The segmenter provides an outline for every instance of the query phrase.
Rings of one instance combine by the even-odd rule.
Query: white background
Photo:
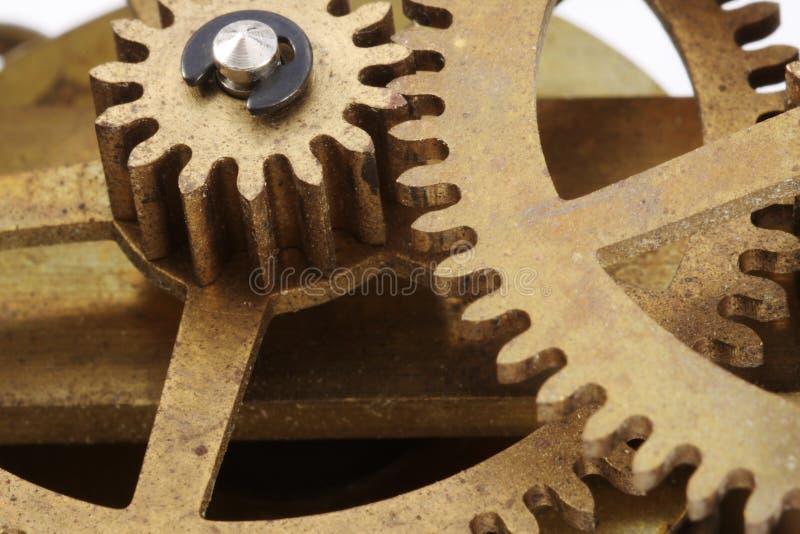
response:
[[[671,95],[686,96],[692,93],[691,85],[677,53],[671,45],[666,34],[642,0],[566,0],[556,9],[557,14],[602,39],[624,54],[649,75]],[[33,28],[49,36],[55,36],[95,17],[124,5],[124,0],[0,0],[0,23],[17,24]],[[800,0],[772,0],[781,4],[783,24],[779,30],[767,39],[748,45],[746,49],[754,49],[776,43],[793,45],[800,48]],[[730,9],[754,2],[756,0],[733,0],[724,7]]]

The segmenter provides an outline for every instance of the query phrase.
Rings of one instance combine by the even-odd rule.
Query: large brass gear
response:
[[[230,416],[230,407],[237,403],[236,395],[230,397],[229,392],[219,388],[215,389],[216,385],[235,385],[237,381],[241,384],[242,377],[246,376],[248,355],[242,354],[240,360],[224,360],[206,368],[197,358],[198,354],[189,354],[194,351],[176,350],[176,357],[170,372],[171,379],[168,384],[164,394],[158,420],[154,432],[148,457],[152,460],[150,464],[146,463],[143,473],[143,480],[139,489],[139,494],[147,495],[148,488],[153,496],[158,486],[158,492],[173,490],[175,495],[190,495],[193,490],[201,490],[207,496],[208,488],[204,487],[206,482],[213,479],[214,465],[206,465],[204,458],[213,463],[219,461],[220,450],[224,449],[224,441],[229,433],[226,424],[220,428],[218,422]],[[420,528],[418,521],[424,521],[422,528],[429,528],[428,525],[436,525],[438,530],[454,529],[459,530],[465,527],[466,516],[473,513],[474,517],[471,525],[474,532],[503,531],[506,527],[502,520],[503,516],[509,523],[521,526],[526,525],[533,529],[533,525],[529,523],[530,519],[527,515],[528,509],[519,505],[521,501],[513,502],[513,496],[527,491],[526,503],[529,508],[535,508],[537,499],[541,499],[541,490],[529,492],[527,488],[531,485],[544,482],[534,479],[540,476],[540,471],[547,471],[546,467],[538,468],[529,475],[525,473],[515,473],[515,476],[521,476],[521,485],[514,485],[512,490],[499,488],[491,489],[487,492],[487,488],[495,488],[497,483],[507,480],[511,473],[496,472],[493,462],[476,469],[474,473],[465,476],[464,480],[452,480],[431,488],[431,491],[457,498],[462,502],[467,501],[464,509],[457,507],[438,517],[434,517],[434,514],[439,514],[440,510],[434,509],[420,519],[420,511],[428,508],[432,502],[429,497],[431,493],[426,490],[415,495],[393,501],[384,505],[377,505],[370,507],[337,514],[331,517],[313,518],[305,520],[290,521],[273,524],[276,530],[293,529],[312,529],[317,530],[322,529],[329,530],[346,529],[352,527],[354,521],[377,528],[392,526],[401,529],[408,529],[409,525],[414,524],[414,528]],[[258,343],[259,320],[254,320],[255,315],[260,317],[260,310],[275,305],[275,301],[268,299],[262,301],[254,300],[239,286],[241,282],[224,278],[215,286],[206,290],[199,290],[191,284],[184,284],[185,277],[173,275],[177,272],[169,264],[165,268],[162,263],[149,271],[153,277],[166,285],[170,286],[178,292],[187,291],[187,308],[184,318],[186,322],[182,328],[182,334],[202,330],[204,326],[203,312],[217,308],[221,302],[226,302],[226,313],[230,315],[239,328],[232,328],[228,330],[216,328],[212,328],[200,338],[192,336],[187,339],[181,339],[184,344],[192,343],[192,348],[201,348],[210,353],[224,353],[227,347],[240,346],[246,350],[252,350],[252,346]],[[156,503],[151,499],[142,498],[129,509],[123,512],[108,512],[72,502],[59,498],[53,499],[37,490],[10,478],[5,479],[16,488],[21,488],[21,492],[12,489],[18,508],[21,512],[10,519],[12,525],[15,529],[18,525],[24,527],[29,522],[24,513],[25,507],[31,507],[43,513],[45,529],[49,530],[51,526],[57,527],[59,518],[56,514],[69,510],[78,515],[83,515],[86,521],[85,525],[89,528],[94,527],[100,522],[110,529],[124,529],[133,522],[139,522],[139,525],[146,524],[148,528],[157,529],[180,525],[183,529],[188,525],[198,528],[228,529],[218,525],[212,525],[198,520],[197,515],[183,515],[183,511],[177,514],[171,513],[171,504]],[[470,21],[489,20],[508,28],[516,28],[515,21],[511,20],[509,12],[501,13],[496,6],[487,6],[471,7],[465,2],[455,2],[447,6],[447,10],[441,7],[424,7],[413,2],[408,2],[410,12],[416,16],[420,21],[430,24],[441,25],[445,22],[454,24],[445,33],[437,34],[445,37],[444,42],[437,38],[436,30],[428,30],[418,29],[410,35],[408,43],[425,45],[420,50],[437,50],[444,53],[445,58],[449,58],[451,66],[457,57],[463,59],[457,63],[460,67],[471,65],[478,66],[468,60],[477,60],[484,54],[488,54],[491,50],[484,46],[478,46],[487,35],[481,36],[477,29],[479,25],[470,23]],[[446,120],[458,111],[458,106],[454,106],[457,111],[452,111],[449,107],[451,103],[455,104],[459,101],[459,97],[441,89],[443,84],[453,83],[447,77],[452,74],[460,82],[468,81],[476,83],[471,89],[477,94],[490,81],[486,79],[481,79],[478,71],[471,71],[467,68],[459,68],[454,71],[445,69],[442,74],[444,78],[438,79],[426,76],[417,75],[411,78],[397,82],[395,86],[398,90],[410,95],[417,93],[422,88],[427,88],[430,82],[435,89],[433,93],[444,98],[448,105],[448,110],[442,115],[441,119]],[[500,74],[507,75],[504,79],[515,82],[509,83],[507,88],[502,89],[503,95],[513,95],[506,101],[500,103],[502,109],[510,109],[506,106],[521,102],[529,105],[527,109],[523,106],[523,112],[515,117],[513,113],[505,115],[511,124],[516,124],[518,120],[523,123],[527,119],[531,119],[532,112],[534,120],[528,124],[535,124],[535,100],[531,94],[531,88],[527,87],[515,95],[514,91],[522,88],[519,83],[519,71],[524,73],[530,66],[521,69],[517,72],[512,71],[512,67],[520,67],[517,63],[525,54],[518,53],[515,61],[511,61],[509,65],[498,69]],[[492,149],[498,148],[498,141],[503,137],[498,135],[492,138],[486,137],[486,133],[494,133],[498,123],[498,118],[503,115],[495,114],[496,109],[489,108],[477,110],[472,106],[472,102],[466,101],[462,118],[469,120],[475,114],[479,114],[481,118],[486,119],[475,129],[469,129],[468,133],[479,135],[475,138],[487,141],[487,151],[490,155]],[[430,184],[424,183],[423,189],[404,195],[404,191],[400,192],[402,198],[411,204],[421,198],[425,199],[420,203],[425,207],[438,206],[442,203],[448,204],[456,200],[455,189],[451,186],[440,186],[436,184]],[[194,433],[190,441],[184,441],[182,430],[178,430],[179,434],[174,433],[177,429],[168,427],[184,423],[189,424],[187,408],[193,406],[199,408],[219,400],[221,410],[206,420],[208,424],[198,433]],[[515,169],[521,169],[516,165],[523,162],[530,164],[532,154],[534,160],[541,159],[539,151],[535,150],[536,143],[535,134],[526,133],[524,136],[528,143],[527,148],[535,148],[530,152],[524,152],[524,157],[518,159],[505,155],[500,159],[493,159],[479,163],[477,159],[472,161],[477,166],[464,176],[475,175],[481,175],[481,169],[492,169],[484,167],[487,163],[491,166],[499,165],[507,171],[506,164]],[[665,344],[669,349],[689,359],[686,367],[699,369],[710,376],[717,376],[711,367],[704,367],[700,364],[695,364],[686,353],[685,349],[680,348],[673,339],[664,336],[655,329],[645,319],[643,328],[635,328],[630,318],[620,319],[620,323],[634,331],[641,332],[643,336],[652,336],[652,339],[667,340]],[[564,478],[565,473],[558,470],[564,466],[557,461],[545,458],[546,465],[553,466],[555,479],[544,484],[556,485],[555,494],[562,498],[572,491],[580,491],[563,486],[569,486],[572,482],[566,482],[570,477]],[[449,154],[444,165],[458,165],[466,153],[458,150],[459,143],[450,141],[465,137],[465,133],[458,134],[459,130],[446,130],[441,137],[449,142]],[[542,2],[515,12],[514,15],[532,15],[535,17],[526,21],[535,20],[545,21],[546,5]],[[455,232],[446,232],[443,236],[445,240],[445,247],[440,242],[435,248],[437,253],[448,247],[448,240],[460,239],[473,236],[474,232],[459,230]],[[474,257],[470,257],[469,261],[480,262],[486,248],[483,248],[485,236],[483,225],[476,235],[481,241],[479,247],[475,250],[480,253]],[[425,119],[417,123],[409,123],[413,126],[401,126],[402,129],[407,130],[422,127],[421,132],[426,133],[433,123]],[[482,508],[477,505],[477,495],[487,494],[490,496],[485,506],[493,508],[489,513],[484,513],[476,508]],[[455,183],[454,175],[441,168],[431,168],[427,171],[443,172],[439,175],[443,182]],[[764,142],[758,135],[767,136],[776,129],[782,132],[779,128],[766,129],[762,128],[751,136],[755,142]],[[428,252],[432,250],[432,242],[427,236],[419,236],[417,243]],[[439,142],[430,142],[416,143],[426,135],[415,137],[410,141],[420,148],[435,146],[441,146]],[[755,394],[753,390],[745,388],[744,391],[769,406],[774,404],[773,399]],[[148,263],[144,260],[154,259],[133,248],[129,251],[144,265]],[[190,377],[194,385],[202,384],[206,385],[208,390],[198,397],[199,389],[190,386],[183,381]],[[510,498],[507,507],[497,505],[496,496],[508,493]],[[520,454],[521,446],[515,449],[507,451],[499,460],[509,460],[509,457]],[[601,380],[600,384],[606,387],[610,384],[618,385],[619,376],[612,375],[612,379]],[[503,199],[498,213],[507,213],[508,206],[503,204],[507,201],[513,205],[515,198]],[[554,356],[558,360],[562,359],[556,351],[541,353],[542,359],[547,360]],[[526,45],[531,45],[531,42],[523,40],[519,43],[514,43],[513,49],[519,48],[520,52],[526,50]],[[468,201],[472,200],[469,195],[470,189],[463,183],[458,183],[461,195],[467,194]],[[545,427],[549,430],[538,433],[546,442],[552,443],[552,437],[547,438],[547,432],[559,427]],[[781,477],[773,470],[768,473],[772,476],[767,482],[781,482]],[[524,308],[530,318],[534,320],[534,328],[540,325],[535,319],[541,315],[534,315],[531,309]],[[269,312],[274,313],[297,306],[297,303],[290,303]],[[613,308],[620,305],[620,309],[632,310],[620,304],[618,298],[609,299]],[[237,525],[234,530],[258,529],[258,525]],[[721,378],[721,381],[741,390],[742,386],[736,382]],[[179,474],[198,475],[193,478],[199,483],[193,484]],[[491,199],[503,197],[500,193],[490,191],[486,196]],[[575,523],[588,527],[592,521],[582,518]],[[689,157],[690,162],[695,162],[702,159],[707,153],[700,153],[700,156]],[[205,443],[207,437],[211,442],[220,442],[220,448],[213,444],[210,450]],[[520,35],[524,35],[534,43],[537,36],[529,33],[521,32]],[[646,414],[652,417],[653,412],[660,417],[664,411],[656,409],[652,412],[647,409]],[[203,422],[203,417],[197,418],[197,414],[193,414],[192,425]],[[554,287],[550,287],[539,293],[542,297],[549,298],[548,292]],[[501,181],[501,183],[492,183],[491,187],[505,187],[510,185]],[[520,325],[519,321],[508,321],[509,327],[516,328]],[[651,344],[651,351],[646,354],[654,355],[659,351]],[[495,256],[508,258],[514,256],[514,252]],[[494,260],[490,262],[486,262],[485,266],[494,267],[498,265]],[[126,236],[131,242],[135,242],[134,233],[130,233]],[[756,204],[743,203],[742,209],[748,209]],[[689,387],[698,380],[696,376],[693,381],[683,385],[684,388]],[[643,396],[644,401],[653,399],[654,394]],[[633,180],[637,182],[646,182],[647,176]],[[603,411],[601,417],[608,417],[608,407]],[[512,370],[512,376],[517,371],[518,367],[505,367]],[[702,443],[701,448],[705,451],[709,448],[707,443]],[[492,246],[496,246],[500,243],[510,243],[506,237],[506,241],[498,241]],[[569,277],[561,275],[558,279],[559,283]],[[44,510],[50,509],[54,515],[48,517],[48,515]],[[543,166],[534,168],[536,170],[545,168],[544,161],[539,161]],[[500,463],[499,466],[515,465],[515,461],[508,464]],[[700,512],[695,508],[696,515],[702,515],[705,506]],[[574,251],[571,260],[581,260],[584,258],[576,258]],[[394,133],[401,136],[403,131],[396,129]],[[584,207],[587,202],[577,204],[578,208]],[[473,488],[470,477],[475,477],[475,484]],[[395,142],[395,146],[406,146],[401,142]],[[519,175],[524,175],[526,169],[522,167]],[[719,473],[719,467],[716,472],[712,471],[711,477]],[[402,169],[405,165],[399,164],[395,169]],[[527,459],[529,452],[523,452],[523,457]],[[248,309],[251,307],[257,308],[255,313]],[[433,150],[436,154],[441,155],[441,150]],[[168,459],[174,460],[169,465],[165,463]],[[505,151],[498,150],[497,155],[504,154]],[[539,443],[539,447],[547,448],[545,444]],[[756,461],[755,466],[766,465]],[[476,306],[484,305],[480,299]],[[493,480],[495,485],[485,486]],[[569,339],[570,344],[575,343],[575,339]],[[788,191],[784,190],[779,193],[786,195]],[[547,186],[541,190],[547,193]],[[464,481],[466,481],[467,490],[464,489]],[[447,489],[455,485],[457,489]],[[80,227],[79,233],[86,230]],[[591,339],[604,339],[596,336]],[[669,381],[670,385],[680,386]],[[652,223],[647,229],[655,227]],[[488,173],[482,176],[496,175]],[[420,181],[416,181],[414,185],[419,185]],[[604,220],[601,216],[595,220]],[[23,238],[23,242],[32,242]],[[191,451],[185,449],[191,445]],[[166,483],[171,479],[173,484]],[[608,288],[605,284],[601,289]],[[594,273],[595,271],[588,270],[587,272]],[[619,375],[624,377],[624,371]],[[218,393],[220,394],[218,398],[214,397]],[[81,528],[79,523],[75,528]],[[768,198],[775,198],[774,194]],[[602,200],[609,200],[607,196]],[[455,265],[462,265],[458,261]],[[608,305],[608,303],[601,303],[601,305]],[[577,343],[580,348],[584,346]],[[573,351],[566,352],[571,355]],[[658,425],[659,419],[655,417]],[[524,149],[525,145],[518,148]],[[636,317],[636,312],[631,314]],[[41,523],[36,527],[41,528]],[[544,174],[544,178],[550,179]],[[96,231],[94,225],[92,231]],[[233,373],[229,376],[225,373]],[[231,401],[226,403],[225,399]],[[625,412],[626,416],[631,414]],[[248,331],[249,327],[254,328]],[[517,20],[517,25],[521,22]],[[408,176],[404,177],[408,181]],[[419,195],[420,191],[424,195]],[[463,196],[460,201],[464,201]],[[619,227],[617,225],[610,228]],[[200,280],[204,280],[201,275]],[[211,401],[212,397],[216,401]],[[718,428],[723,425],[717,425]],[[623,350],[622,354],[626,354]]]
[[[553,418],[587,402],[601,402],[604,408],[590,420],[583,436],[590,454],[603,455],[611,444],[632,436],[650,436],[634,460],[634,475],[641,488],[653,487],[669,469],[680,463],[700,464],[687,489],[691,517],[704,518],[729,487],[753,488],[746,512],[749,528],[762,531],[775,522],[785,506],[794,506],[797,487],[793,446],[796,430],[786,426],[796,417],[794,406],[720,373],[651,323],[618,294],[600,266],[691,233],[704,225],[719,223],[777,201],[796,191],[796,165],[790,155],[796,127],[792,112],[586,197],[566,202],[555,194],[536,136],[523,134],[535,120],[535,94],[523,82],[479,110],[470,104],[491,89],[479,80],[511,79],[505,68],[525,71],[523,65],[499,66],[488,77],[467,67],[403,80],[394,87],[406,94],[438,94],[450,105],[440,118],[402,124],[391,133],[405,139],[446,138],[451,152],[436,172],[411,171],[399,179],[407,185],[424,188],[449,183],[460,195],[457,203],[416,220],[421,245],[452,238],[453,230],[468,227],[479,237],[469,257],[453,258],[440,264],[436,273],[445,278],[467,278],[491,269],[503,274],[503,286],[467,308],[464,318],[475,323],[522,315],[531,323],[503,348],[498,358],[498,376],[507,383],[525,380],[548,370],[564,367],[539,391],[540,410]],[[457,39],[441,40],[435,29],[419,28],[403,41],[408,46],[437,49],[447,58],[458,57],[458,65],[486,65],[480,33],[462,22],[473,14],[463,5],[464,16],[454,15],[448,31],[459,34]],[[534,292],[515,287],[513,276],[535,264],[542,285]],[[545,21],[549,7],[548,2],[534,2],[522,10],[524,20]],[[538,34],[532,34],[508,55],[512,60],[538,45]],[[482,19],[512,24],[502,13],[487,6],[480,15]],[[697,179],[710,196],[689,200],[681,196],[692,188]],[[424,8],[430,13],[461,13],[456,2]],[[521,132],[513,147],[499,142],[500,130]],[[483,150],[478,154],[470,149],[477,139]],[[493,224],[500,213],[506,225]],[[757,178],[750,174],[753,168],[761,170]],[[485,176],[499,177],[487,185]],[[678,406],[665,401],[678,398]]]

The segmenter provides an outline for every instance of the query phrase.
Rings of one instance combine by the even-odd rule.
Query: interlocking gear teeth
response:
[[[287,248],[302,248],[307,261],[327,274],[337,266],[333,230],[345,230],[367,244],[383,245],[386,236],[375,148],[368,134],[346,121],[358,119],[354,109],[401,110],[407,105],[402,95],[381,85],[412,70],[413,58],[407,48],[388,41],[393,29],[390,4],[366,5],[352,13],[331,16],[328,1],[275,3],[274,10],[294,20],[310,34],[315,50],[314,80],[308,94],[291,110],[272,119],[243,118],[242,127],[232,130],[230,116],[243,113],[240,103],[215,90],[187,88],[181,79],[178,65],[182,47],[197,26],[220,14],[247,8],[270,9],[270,5],[243,0],[232,4],[213,0],[199,10],[182,0],[162,4],[171,12],[169,28],[158,31],[134,20],[115,23],[120,58],[125,61],[94,68],[92,78],[99,116],[97,128],[116,219],[137,222],[142,235],[141,246],[148,260],[165,258],[187,240],[197,281],[204,286],[217,278],[229,256],[243,246],[263,272],[272,273],[281,251]],[[176,115],[178,109],[196,109],[194,117]],[[173,228],[175,220],[184,230]]]
[[[479,16],[505,28],[516,23],[489,4],[475,5],[452,1],[452,25],[438,36],[426,31],[425,47],[441,52],[448,65],[429,87],[404,87],[405,94],[435,94],[448,104],[439,121],[455,121],[439,131],[447,131],[448,167],[437,179],[458,186],[462,199],[451,208],[425,215],[415,227],[440,232],[467,223],[477,237],[476,255],[505,275],[502,287],[480,304],[483,318],[523,312],[529,317],[529,328],[505,345],[498,358],[498,376],[505,382],[520,382],[561,363],[566,365],[545,383],[538,396],[541,419],[559,418],[583,405],[609,402],[614,416],[598,427],[610,431],[604,438],[598,430],[586,444],[588,452],[601,454],[630,431],[652,429],[670,444],[663,462],[700,463],[705,473],[695,484],[706,490],[704,479],[713,480],[713,503],[705,491],[689,495],[695,520],[707,514],[729,485],[730,474],[747,471],[750,479],[734,478],[761,493],[746,510],[749,531],[759,532],[773,525],[800,485],[791,462],[799,432],[788,422],[796,419],[796,408],[723,372],[679,344],[674,337],[642,317],[630,321],[640,310],[631,302],[615,297],[615,286],[604,277],[592,275],[594,250],[584,249],[583,240],[597,228],[596,218],[613,227],[612,219],[623,216],[625,225],[644,228],[642,240],[659,241],[650,235],[662,218],[676,224],[678,237],[693,226],[687,219],[679,219],[657,191],[662,187],[680,204],[672,178],[711,175],[716,181],[737,171],[725,162],[730,150],[742,155],[736,165],[757,167],[766,161],[777,162],[773,180],[789,180],[791,164],[780,159],[788,149],[782,128],[795,128],[795,120],[777,118],[767,125],[730,137],[723,144],[701,150],[572,204],[556,199],[535,135],[521,135],[513,145],[495,146],[498,125],[515,132],[531,131],[526,111],[536,107],[529,88],[510,85],[480,108],[469,106],[474,94],[489,91],[483,82],[504,76],[503,66],[493,63],[493,75],[469,68],[477,63],[484,67],[482,50],[491,48],[474,28],[461,22]],[[749,128],[758,116],[750,113],[766,100],[750,87],[744,52],[732,38],[713,52],[715,73],[709,73],[707,47],[684,46],[689,66],[697,82],[709,140],[737,129],[730,120]],[[655,10],[673,24],[678,45],[696,41],[696,21],[711,17],[711,33],[733,35],[737,29],[732,20],[714,0],[688,3],[676,0],[652,0]],[[507,278],[527,266],[535,266],[559,296],[548,300],[523,295]],[[514,62],[517,47],[534,48],[537,34],[521,30],[508,52],[509,64],[524,79],[525,67]],[[530,13],[515,12],[528,29],[544,20],[547,2],[532,2]],[[756,194],[757,184],[751,183],[754,207],[794,191],[778,186]],[[601,228],[598,248],[629,239],[631,234]],[[707,215],[709,222],[730,216],[731,205]],[[623,207],[614,195],[622,195],[632,208],[626,214]],[[727,203],[740,198],[727,187]],[[424,137],[430,122],[418,121]],[[711,383],[726,394],[717,395],[707,387]],[[739,173],[736,187],[746,190]],[[769,431],[779,425],[784,430],[776,435]],[[497,225],[497,214],[503,214],[503,227]],[[491,180],[490,193],[480,181]],[[629,244],[628,251],[642,246]],[[718,65],[736,65],[732,70]]]
[[[532,436],[509,450],[525,466],[523,473],[510,476],[511,481],[527,477],[529,484],[524,493],[511,501],[513,505],[502,510],[495,507],[482,508],[482,502],[475,502],[478,513],[470,523],[471,531],[476,534],[485,534],[491,532],[532,532],[534,522],[531,514],[544,509],[553,509],[570,525],[582,531],[593,531],[596,525],[593,495],[581,479],[590,475],[602,476],[623,492],[635,495],[641,494],[631,483],[632,474],[630,466],[634,451],[624,444],[613,450],[606,459],[588,460],[583,456],[580,441],[580,431],[590,411],[582,410],[565,421],[546,425],[538,430]]]
[[[749,82],[752,87],[757,88],[779,83],[783,81],[785,68],[788,64],[797,59],[798,55],[797,49],[791,46],[779,45],[773,45],[764,48],[747,52],[745,56],[746,62],[750,70]]]

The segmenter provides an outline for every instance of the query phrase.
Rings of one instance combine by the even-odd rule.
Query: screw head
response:
[[[231,23],[221,29],[213,40],[213,58],[217,68],[219,81],[226,91],[237,97],[246,97],[251,91],[256,82],[269,76],[280,65],[279,39],[273,28],[263,22],[252,20],[240,20]]]

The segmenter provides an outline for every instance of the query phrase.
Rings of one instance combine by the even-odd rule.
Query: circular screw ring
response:
[[[247,109],[254,115],[265,115],[275,113],[285,108],[301,96],[309,84],[313,58],[313,53],[310,42],[300,27],[290,20],[280,15],[265,11],[248,10],[230,13],[211,20],[194,33],[184,48],[181,64],[183,79],[191,86],[200,85],[212,77],[217,69],[214,58],[213,45],[215,38],[223,28],[239,21],[256,21],[267,25],[274,30],[281,42],[290,44],[295,56],[290,63],[278,66],[272,73],[256,81],[247,100]]]

